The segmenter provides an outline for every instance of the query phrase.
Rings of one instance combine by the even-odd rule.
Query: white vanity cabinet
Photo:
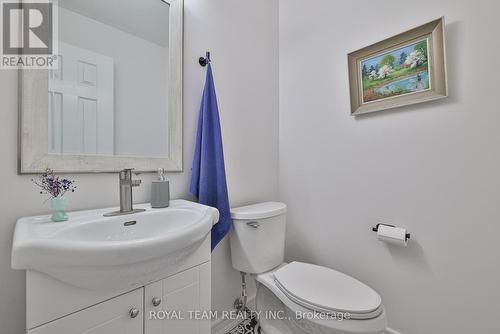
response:
[[[164,279],[123,294],[29,330],[27,334],[172,334],[210,334],[210,321],[196,318],[195,311],[201,312],[210,309],[210,261],[201,265],[188,269]],[[57,302],[57,297],[53,300]]]
[[[125,294],[80,311],[49,323],[28,331],[29,334],[128,334],[142,334],[144,317],[143,306],[143,297],[144,289],[141,288]]]
[[[163,272],[146,284],[119,291],[95,290],[76,287],[57,280],[45,274],[34,271],[27,271],[27,334],[192,334],[210,334],[210,321],[206,319],[194,319],[194,312],[210,311],[211,302],[211,279],[210,238],[208,237],[198,249],[178,263],[171,265],[168,271]]]

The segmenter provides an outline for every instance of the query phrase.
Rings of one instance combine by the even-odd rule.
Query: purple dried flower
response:
[[[67,179],[61,179],[50,169],[48,169],[43,173],[36,179],[31,179],[35,184],[42,189],[40,192],[42,194],[47,194],[53,198],[64,195],[68,191],[74,192],[76,188],[75,181]]]

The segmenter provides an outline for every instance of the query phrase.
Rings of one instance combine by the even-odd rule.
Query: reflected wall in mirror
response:
[[[168,91],[168,32],[169,4],[158,0],[59,0],[59,70],[51,70],[49,77],[49,152],[54,154],[115,155],[157,157],[167,157],[168,151],[167,107]]]
[[[20,72],[21,84],[20,173],[41,172],[49,167],[59,172],[112,172],[127,167],[132,167],[139,171],[153,171],[160,167],[173,171],[182,171],[182,0],[163,1],[159,0],[58,0],[58,44],[57,69],[45,70],[25,70]]]

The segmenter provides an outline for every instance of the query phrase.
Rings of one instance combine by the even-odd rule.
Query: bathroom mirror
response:
[[[183,0],[59,0],[57,14],[58,37],[57,68],[20,70],[19,173],[38,173],[50,168],[58,172],[116,172],[125,168],[133,168],[138,172],[156,171],[160,167],[168,171],[182,171],[182,114]]]

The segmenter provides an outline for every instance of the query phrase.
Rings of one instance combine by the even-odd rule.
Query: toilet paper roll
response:
[[[381,224],[378,227],[377,235],[379,240],[385,242],[406,247],[408,243],[406,236],[406,229],[402,228],[389,226]]]

